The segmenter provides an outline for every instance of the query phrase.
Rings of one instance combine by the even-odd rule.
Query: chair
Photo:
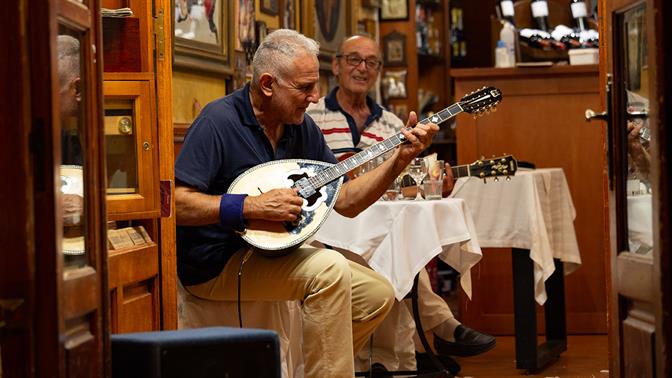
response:
[[[139,377],[156,378],[189,377],[194,378],[223,377],[279,378],[281,374],[279,339],[275,332],[266,330],[220,327],[213,327],[174,331],[162,331],[111,335],[112,355],[112,377]]]
[[[244,327],[267,329],[277,332],[280,344],[281,369],[283,378],[303,377],[303,366],[302,343],[303,337],[301,311],[297,301],[285,301],[283,302],[241,302],[241,309]],[[191,294],[178,282],[177,292],[178,312],[178,329],[183,329],[218,326],[238,327],[237,305],[236,301],[216,301],[201,299]]]

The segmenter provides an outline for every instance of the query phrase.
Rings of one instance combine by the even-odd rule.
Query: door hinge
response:
[[[163,9],[159,9],[157,14],[154,18],[154,23],[155,45],[156,55],[159,60],[164,60],[165,54],[165,40],[164,17],[164,13]]]

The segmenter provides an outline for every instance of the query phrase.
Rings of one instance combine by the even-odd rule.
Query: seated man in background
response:
[[[376,42],[367,36],[353,36],[344,41],[332,63],[332,69],[338,80],[338,86],[316,104],[309,107],[307,112],[322,130],[329,146],[338,158],[347,153],[362,150],[399,132],[404,125],[400,119],[377,104],[368,95],[381,69],[380,50]],[[495,346],[495,338],[462,325],[456,320],[446,302],[432,290],[427,272],[423,270],[419,277],[418,292],[422,325],[434,334],[434,345],[448,369],[455,373],[459,370],[459,365],[448,356],[473,356],[489,350]],[[414,353],[415,347],[411,337],[402,335],[403,330],[415,329],[409,314],[393,314],[384,323],[391,327],[375,334],[386,333],[377,339],[374,335],[373,360],[379,369],[403,370],[416,369],[416,360],[410,357],[416,357],[420,366],[425,365],[427,357],[424,353]],[[444,198],[451,192],[454,183],[450,167],[447,163],[443,191]],[[365,348],[358,357],[363,361],[368,361],[368,352]],[[408,312],[407,308],[396,305],[394,311]],[[417,349],[423,350],[417,338]],[[397,338],[387,338],[391,334],[397,334]]]
[[[175,165],[176,187],[175,191],[177,226],[177,265],[180,281],[188,292],[203,299],[235,301],[239,293],[241,301],[272,301],[299,300],[302,304],[305,377],[350,377],[354,375],[353,355],[361,349],[393,304],[393,289],[386,279],[370,269],[346,260],[341,254],[331,250],[302,247],[280,256],[270,257],[245,244],[240,235],[248,221],[257,219],[275,222],[294,222],[300,214],[304,200],[291,188],[272,189],[260,194],[227,194],[228,188],[237,177],[250,168],[271,161],[289,158],[300,158],[336,163],[319,129],[310,117],[304,116],[307,106],[318,101],[319,65],[318,61],[319,45],[313,40],[291,30],[281,29],[267,35],[254,54],[252,82],[245,87],[207,105],[190,127]],[[419,125],[403,134],[408,139],[385,164],[355,180],[348,181],[341,187],[334,209],[346,217],[353,217],[377,200],[410,161],[429,145],[438,128],[436,124]],[[409,117],[409,126],[414,126],[417,120],[413,112]],[[242,271],[240,286],[236,280]]]

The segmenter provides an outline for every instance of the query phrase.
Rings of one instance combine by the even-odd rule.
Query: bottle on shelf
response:
[[[514,25],[516,24],[514,19],[515,15],[514,5],[512,0],[502,0],[499,4],[499,10],[500,10],[499,14],[502,21],[506,21]]]
[[[500,37],[501,47],[498,43],[497,49],[504,47],[503,54],[503,57],[499,57],[500,61],[498,67],[514,67],[516,62],[516,42],[515,38],[516,32],[515,28],[512,24],[507,21],[502,21],[502,28],[500,32]],[[498,53],[496,50],[496,58],[498,57]],[[499,54],[502,54],[500,51]]]
[[[530,4],[531,9],[531,13],[534,20],[538,29],[549,33],[549,27],[548,16],[549,12],[548,8],[548,4],[546,0],[532,0]]]
[[[588,20],[587,18],[588,14],[586,4],[584,0],[571,0],[570,6],[572,15],[575,24],[575,28],[578,32],[588,30]]]
[[[550,25],[548,21],[549,10],[547,0],[532,0],[530,4],[532,16],[538,29],[527,29],[533,32],[526,31],[525,36],[521,29],[520,35],[527,41],[530,46],[545,49],[551,48],[561,50],[568,48],[565,44],[559,40],[552,38]]]

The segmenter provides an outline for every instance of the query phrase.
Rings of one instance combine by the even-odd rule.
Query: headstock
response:
[[[495,181],[498,181],[498,177],[502,176],[506,176],[507,180],[510,180],[510,176],[513,176],[517,170],[517,160],[511,155],[504,155],[506,156],[495,157],[489,158],[491,159],[482,158],[474,162],[469,165],[470,176],[481,178],[484,180],[489,177],[494,177]]]
[[[472,114],[476,117],[483,115],[485,113],[496,110],[496,106],[502,99],[502,94],[499,89],[492,87],[484,87],[462,97],[459,103],[463,110],[468,113]]]

